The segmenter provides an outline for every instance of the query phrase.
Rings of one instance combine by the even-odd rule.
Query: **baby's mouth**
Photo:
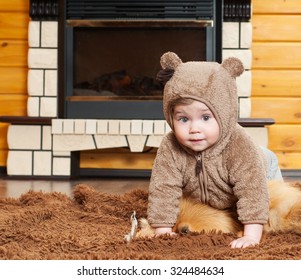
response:
[[[191,139],[188,141],[195,143],[204,141],[204,139]]]

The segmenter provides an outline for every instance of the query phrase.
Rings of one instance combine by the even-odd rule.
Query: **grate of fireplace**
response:
[[[68,19],[125,19],[148,19],[152,18],[161,19],[170,19],[174,18],[181,19],[212,19],[213,15],[213,0],[198,0],[200,1],[182,0],[165,1],[153,0],[151,1],[147,0],[125,1],[96,1],[74,0],[67,0],[66,14]]]

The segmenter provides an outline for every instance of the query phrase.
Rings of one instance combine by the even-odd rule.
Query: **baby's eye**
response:
[[[188,121],[188,118],[186,117],[181,117],[180,116],[179,121],[184,122],[184,123]]]
[[[209,115],[205,115],[202,117],[204,121],[208,121],[210,118],[210,116]]]

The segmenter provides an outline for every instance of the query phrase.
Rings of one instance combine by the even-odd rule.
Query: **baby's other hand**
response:
[[[244,248],[256,245],[260,243],[258,242],[252,238],[248,236],[245,236],[241,237],[232,241],[229,245],[232,247],[230,248]]]
[[[155,236],[164,235],[162,234],[176,235],[176,233],[172,231],[172,228],[168,227],[158,227],[160,228],[156,228],[155,231]]]

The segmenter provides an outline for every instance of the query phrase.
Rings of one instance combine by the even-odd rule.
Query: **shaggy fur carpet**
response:
[[[301,236],[293,233],[275,233],[266,235],[260,245],[244,249],[232,249],[227,246],[235,236],[228,234],[217,233],[203,234],[194,234],[137,239],[129,243],[124,241],[124,237],[131,229],[130,217],[135,209],[138,217],[146,217],[147,197],[147,192],[139,189],[121,195],[102,193],[98,192],[88,185],[78,185],[74,187],[73,199],[61,193],[46,193],[29,191],[17,199],[10,198],[0,199],[0,259],[5,260],[29,259],[34,260],[44,260],[129,259],[157,260],[164,259],[187,259],[227,260],[250,259],[301,259]]]

